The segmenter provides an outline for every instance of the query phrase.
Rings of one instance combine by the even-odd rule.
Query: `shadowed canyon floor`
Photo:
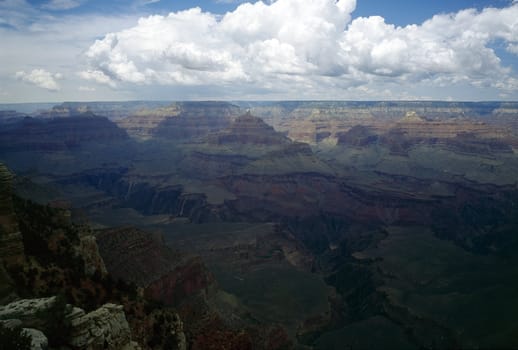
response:
[[[514,348],[518,347],[517,253],[518,243],[518,103],[292,101],[288,102],[67,103],[33,115],[10,112],[0,113],[0,161],[17,175],[13,179],[16,196],[70,211],[72,223],[89,224],[108,274],[141,287],[141,294],[172,310],[183,323],[187,348],[200,349],[227,341],[238,348],[265,349],[354,349]],[[1,238],[17,251],[15,228]],[[138,327],[135,316],[128,319],[134,333]],[[6,215],[3,224],[11,227],[12,220]]]

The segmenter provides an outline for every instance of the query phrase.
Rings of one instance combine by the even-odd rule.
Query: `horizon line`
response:
[[[518,100],[500,100],[496,99],[492,100],[461,100],[439,99],[263,99],[265,100],[259,99],[173,99],[169,100],[165,99],[130,99],[128,100],[73,100],[51,101],[11,102],[0,102],[0,106],[5,105],[53,104],[57,105],[69,103],[120,103],[143,102],[163,102],[167,103],[186,102],[267,102],[435,102],[458,103],[518,103]]]

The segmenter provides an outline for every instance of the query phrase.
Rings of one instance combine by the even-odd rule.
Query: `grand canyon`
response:
[[[71,102],[53,105],[0,110],[0,304],[0,317],[32,330],[53,347],[65,346],[71,349],[414,349],[517,348],[518,258],[518,102],[349,101],[202,101],[168,102],[140,101],[136,102]],[[67,331],[56,336],[56,321]]]

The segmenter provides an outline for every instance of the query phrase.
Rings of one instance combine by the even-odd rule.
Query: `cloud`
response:
[[[64,10],[68,10],[74,8],[75,8],[81,5],[81,1],[71,0],[51,0],[45,4],[41,6],[44,9],[56,11]]]
[[[96,91],[96,89],[92,87],[86,86],[79,86],[78,89],[79,91],[86,92],[92,92]]]
[[[85,80],[93,81],[98,83],[110,85],[111,87],[115,87],[116,85],[114,81],[108,76],[104,73],[102,71],[96,70],[88,70],[86,71],[82,71],[78,73],[79,77],[80,77]]]
[[[103,36],[108,32],[117,31],[134,25],[138,19],[134,13],[127,13],[112,15],[108,13],[99,14],[93,13],[73,13],[69,11],[65,11],[58,16],[42,9],[40,5],[33,6],[24,0],[0,0],[0,85],[5,91],[9,91],[9,96],[0,96],[1,101],[21,102],[34,101],[48,101],[49,97],[58,100],[75,100],[86,97],[76,89],[81,85],[89,85],[76,75],[78,70],[88,70],[82,59],[82,55],[95,39]],[[52,73],[59,72],[65,76],[66,80],[61,81],[54,78],[61,88],[50,96],[48,89],[29,88],[21,78],[13,79],[17,71],[23,71],[29,74],[34,68],[42,68]],[[104,88],[95,86],[97,95],[88,94],[89,98],[104,99],[129,99],[127,93],[123,91],[115,91],[108,86]]]
[[[20,71],[15,74],[16,78],[24,82],[32,84],[44,89],[51,91],[56,91],[60,90],[60,87],[56,81],[56,79],[62,79],[62,75],[58,73],[57,74],[53,74],[43,69],[35,69],[28,73],[24,71]]]
[[[0,2],[0,26],[11,28],[22,28],[28,24],[29,19],[37,17],[39,15],[39,11],[32,7],[27,1],[23,0],[4,0]]]
[[[60,72],[68,78],[61,83],[52,73],[51,77],[61,88],[54,98],[71,100],[88,97],[99,99],[171,98],[284,99],[391,99],[421,97],[440,99],[452,96],[457,99],[497,99],[500,93],[511,99],[518,98],[516,67],[509,67],[518,53],[518,2],[507,1],[507,7],[470,10],[438,15],[421,24],[398,27],[377,16],[353,19],[356,0],[265,0],[253,3],[235,2],[235,9],[223,15],[207,12],[198,8],[162,15],[148,16],[138,19],[136,6],[124,14],[63,12],[58,16],[27,0],[0,0],[0,34],[2,45],[0,52],[0,86],[11,94],[2,100],[48,100],[48,89],[32,89],[28,97],[26,82],[34,67],[44,67],[47,72]],[[93,86],[97,91],[87,94],[78,90],[79,86]],[[18,81],[11,78],[19,70]],[[134,0],[142,4],[147,0]],[[39,3],[54,3],[48,0]]]
[[[438,15],[418,26],[396,27],[387,23],[380,17],[359,18],[353,21],[348,28],[341,43],[341,48],[345,54],[344,60],[348,66],[360,73],[372,76],[389,76],[416,81],[426,79],[444,83],[465,80],[475,85],[501,79],[509,73],[509,69],[502,66],[500,59],[491,47],[491,43],[496,40],[503,40],[508,42],[511,51],[518,40],[518,5],[503,9],[488,8],[480,12],[472,9],[461,11],[455,14]]]
[[[437,15],[420,25],[397,27],[376,16],[350,19],[356,5],[356,0],[316,0],[312,1],[292,0],[278,0],[269,2],[244,3],[222,17],[196,8],[163,16],[158,15],[141,18],[135,26],[122,31],[109,33],[91,45],[85,54],[90,70],[82,73],[82,77],[113,86],[118,83],[177,85],[242,85],[275,90],[305,88],[319,89],[328,88],[348,89],[370,84],[396,84],[427,83],[437,87],[450,84],[467,83],[475,87],[493,86],[500,89],[511,74],[511,69],[503,66],[500,59],[490,45],[497,40],[505,41],[509,52],[518,54],[518,3],[501,9],[489,8],[479,11],[470,9],[451,14]],[[506,87],[515,87],[515,83],[508,83]]]
[[[221,18],[196,8],[163,16],[152,16],[141,18],[135,27],[115,33],[110,33],[90,46],[85,54],[93,70],[100,71],[114,82],[177,84],[187,85],[262,81],[267,76],[279,74],[293,75],[322,74],[336,74],[341,68],[334,52],[345,25],[350,19],[350,14],[355,6],[355,0],[343,0],[339,1],[319,0],[308,2],[297,0],[280,0],[268,5],[261,2],[253,4],[246,3]]]

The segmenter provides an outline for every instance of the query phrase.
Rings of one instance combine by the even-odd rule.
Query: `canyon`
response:
[[[518,102],[433,102],[423,101],[345,102],[341,101],[233,102],[139,102],[122,103],[65,103],[32,115],[9,111],[0,114],[0,183],[6,189],[0,193],[2,267],[1,276],[3,304],[22,296],[10,266],[39,270],[38,278],[22,294],[36,298],[49,297],[54,290],[48,284],[70,285],[67,302],[92,312],[108,303],[120,304],[126,313],[129,338],[143,347],[160,344],[144,334],[153,327],[180,348],[303,349],[380,348],[503,348],[516,346],[516,291],[518,230]],[[38,256],[41,250],[81,256],[82,287],[75,287],[71,272],[62,266],[47,280],[41,277],[48,261]],[[121,297],[106,297],[106,276],[121,282]],[[127,301],[122,290],[136,291],[136,302]],[[158,329],[155,320],[169,318],[166,329]],[[43,248],[26,244],[34,236]],[[87,304],[94,292],[96,303]]]

